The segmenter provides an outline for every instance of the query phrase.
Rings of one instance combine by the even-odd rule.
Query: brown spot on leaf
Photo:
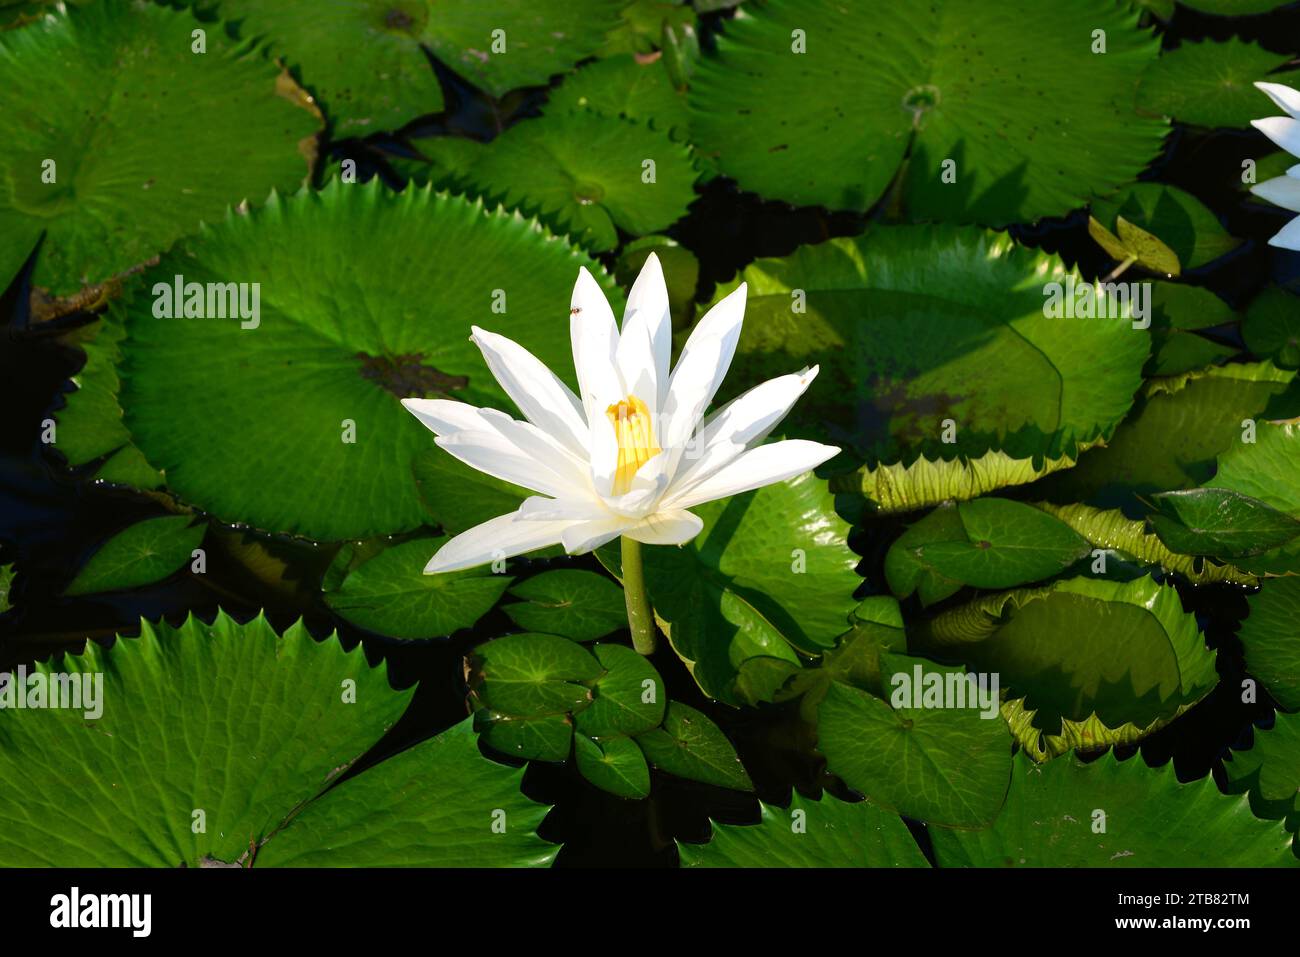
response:
[[[419,354],[410,354],[377,357],[358,352],[355,357],[359,360],[361,376],[376,383],[399,398],[422,397],[430,393],[444,393],[467,387],[468,377],[449,375],[431,366],[423,364],[423,356]]]

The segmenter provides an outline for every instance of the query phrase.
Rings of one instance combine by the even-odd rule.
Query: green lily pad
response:
[[[1253,818],[1247,798],[1223,796],[1209,777],[1184,784],[1177,781],[1172,761],[1161,768],[1148,768],[1139,756],[1120,762],[1112,753],[1086,764],[1071,756],[1037,766],[1024,756],[1017,758],[1006,804],[991,828],[979,831],[932,831],[936,859],[941,867],[1165,867],[1176,868],[1294,866],[1300,864],[1291,851],[1291,837],[1278,825]]]
[[[1259,592],[1251,596],[1249,617],[1242,623],[1239,634],[1250,673],[1261,680],[1278,704],[1289,710],[1300,710],[1300,643],[1297,639],[1296,623],[1300,620],[1300,577],[1288,576],[1267,581]]]
[[[1247,345],[1256,356],[1271,359],[1275,365],[1288,369],[1300,368],[1300,298],[1277,287],[1269,287],[1249,305],[1242,327],[1242,333]]]
[[[1105,445],[1084,455],[1074,468],[1046,479],[1043,492],[1057,502],[1086,500],[1105,505],[1120,504],[1134,495],[1192,487],[1204,483],[1213,473],[1215,458],[1241,440],[1244,420],[1263,415],[1271,399],[1285,391],[1295,375],[1265,362],[1216,367],[1149,383],[1134,410]]]
[[[402,639],[416,639],[450,635],[461,629],[470,628],[495,605],[512,581],[511,577],[491,573],[489,565],[457,572],[426,575],[422,572],[428,561],[447,539],[441,537],[417,539],[386,548],[351,570],[338,586],[324,591],[325,602],[334,612],[353,624],[379,634]]]
[[[684,0],[630,0],[623,9],[619,26],[610,32],[598,56],[612,58],[625,54],[637,54],[648,55],[663,42],[663,35],[666,29],[694,29],[697,12]]]
[[[499,752],[520,759],[560,762],[568,759],[574,735],[572,718],[566,713],[543,715],[535,717],[519,717],[483,708],[475,712],[475,726],[486,743]]]
[[[190,561],[193,551],[198,548],[206,533],[206,524],[200,523],[191,527],[192,515],[174,515],[145,520],[129,526],[114,535],[99,547],[63,592],[66,596],[74,596],[130,589],[155,583],[168,577]]]
[[[745,332],[739,343],[739,386],[791,371],[801,363],[821,363],[819,380],[793,411],[786,428],[799,435],[799,428],[859,451],[871,466],[919,459],[975,459],[994,449],[1034,462],[1076,455],[1080,447],[1110,433],[1129,408],[1151,345],[1146,330],[1134,328],[1121,303],[1102,297],[1117,318],[1069,318],[1063,300],[1078,278],[1053,256],[1019,247],[1008,237],[970,227],[876,227],[861,236],[802,247],[788,258],[753,262],[737,278],[749,282]],[[1060,318],[1051,315],[1054,297],[1061,299]]]
[[[662,726],[639,735],[634,738],[653,767],[686,779],[744,791],[752,791],[753,785],[733,746],[720,729],[705,714],[674,700],[668,706]]]
[[[818,708],[818,749],[825,755],[828,769],[878,805],[931,824],[958,827],[981,827],[992,821],[1004,801],[1011,762],[1011,740],[1000,714],[989,720],[973,707],[895,707],[867,692],[835,681]],[[924,676],[956,674],[964,686],[961,669],[947,669],[929,662],[899,655],[885,657],[884,672],[911,677],[918,666]]]
[[[0,140],[9,144],[0,163],[0,285],[6,285],[45,233],[32,282],[59,296],[105,281],[143,263],[241,200],[261,201],[273,188],[293,189],[310,175],[320,121],[294,99],[292,86],[254,46],[227,41],[219,25],[208,24],[207,53],[193,54],[191,32],[203,26],[190,15],[154,4],[97,4],[54,14],[25,28],[0,34]],[[105,64],[112,64],[112,82],[105,82]]]
[[[495,711],[523,717],[576,712],[591,705],[593,694],[588,685],[604,673],[601,663],[578,644],[558,636],[532,633],[520,633],[495,639],[475,648],[468,660],[469,684],[478,701]]]
[[[585,109],[604,115],[640,121],[660,130],[688,133],[690,118],[685,95],[675,87],[661,57],[647,62],[629,53],[616,55],[590,63],[580,68],[551,93],[544,109],[547,115]]]
[[[733,704],[750,700],[735,684],[744,662],[769,657],[799,667],[796,648],[813,654],[834,646],[836,638],[848,629],[848,615],[857,604],[852,594],[862,581],[854,571],[858,558],[847,545],[848,525],[835,514],[833,498],[812,472],[729,499],[706,503],[694,509],[704,523],[698,537],[680,548],[650,548],[643,557],[647,585],[660,626],[702,690],[711,697]],[[617,576],[621,574],[617,549],[606,548],[598,552],[601,561]]]
[[[0,852],[10,866],[198,866],[209,860],[236,862],[276,834],[298,805],[315,797],[373,745],[403,711],[412,692],[393,692],[383,667],[370,668],[360,647],[346,653],[335,638],[317,644],[300,622],[279,637],[262,616],[242,626],[221,613],[210,626],[192,617],[179,628],[142,621],[140,638],[121,638],[107,651],[91,642],[82,656],[64,656],[26,676],[71,674],[98,692],[99,717],[83,698],[80,709],[0,710],[0,763],[7,786],[0,792]]]
[[[1058,575],[1091,550],[1088,542],[1065,524],[1033,506],[1004,499],[986,498],[937,508],[896,540],[886,556],[885,572],[892,591],[901,598],[919,590],[922,604],[931,604],[949,596],[967,584],[980,588],[1006,588]]]
[[[1253,84],[1263,80],[1295,85],[1297,72],[1271,73],[1289,61],[1286,56],[1273,53],[1256,44],[1230,38],[1223,42],[1184,41],[1176,48],[1164,51],[1158,60],[1149,67],[1138,89],[1137,102],[1139,110],[1176,119],[1184,123],[1205,127],[1248,127],[1251,120],[1260,116],[1261,95]]]
[[[981,0],[941,0],[923,9],[902,5],[805,4],[774,0],[753,11],[745,8],[717,39],[717,55],[704,58],[690,83],[694,141],[745,189],[789,203],[864,211],[876,204],[898,177],[897,195],[912,218],[1002,224],[1064,214],[1136,177],[1157,153],[1166,129],[1162,121],[1139,117],[1133,110],[1133,88],[1158,51],[1158,41],[1137,26],[1137,15],[1105,0],[1082,0],[1063,8],[1022,0],[989,5]],[[1093,30],[1106,31],[1106,54],[1092,53]],[[827,97],[827,89],[852,90],[852,97]]]
[[[627,646],[602,643],[590,649],[605,670],[591,686],[592,698],[590,705],[575,715],[577,731],[589,737],[601,739],[639,734],[659,726],[663,720],[667,703],[667,693],[662,679],[654,667],[646,658]]]
[[[866,802],[848,803],[825,794],[817,801],[805,798],[795,789],[788,809],[760,802],[761,816],[758,826],[713,823],[710,841],[702,845],[678,842],[681,867],[780,867],[845,868],[928,867],[927,861],[900,817]]]
[[[449,534],[458,534],[495,517],[515,511],[531,492],[472,468],[436,446],[431,446],[415,454],[411,464],[421,504],[428,515]]]
[[[617,736],[594,739],[580,732],[575,737],[575,759],[578,770],[589,782],[601,789],[620,797],[637,800],[648,797],[651,789],[649,767],[641,748],[630,738]]]
[[[364,185],[329,184],[322,192],[272,200],[264,208],[229,217],[168,255],[144,276],[144,288],[171,287],[177,274],[189,282],[260,282],[260,320],[156,318],[154,297],[140,291],[125,305],[127,333],[121,399],[127,427],[146,459],[165,472],[170,490],[223,520],[324,540],[367,538],[414,529],[425,521],[411,472],[414,456],[434,446],[432,435],[399,405],[401,397],[450,395],[477,405],[508,406],[467,333],[474,322],[505,331],[562,375],[571,368],[570,348],[555,306],[568,301],[578,266],[596,264],[518,216],[490,212],[461,198],[413,189],[395,195],[374,180]]]
[[[1235,322],[1238,317],[1230,306],[1208,289],[1174,282],[1152,282],[1152,335],[1155,345],[1155,352],[1145,371],[1148,376],[1159,377],[1174,376],[1195,371],[1225,360],[1237,354],[1235,348],[1198,334],[1196,331]]]
[[[1300,464],[1300,422],[1259,422],[1252,442],[1237,441],[1219,456],[1216,474],[1206,484],[1206,489],[1218,489],[1248,497],[1294,520],[1300,519],[1300,489],[1295,480]],[[1236,559],[1234,563],[1246,571],[1262,574],[1300,573],[1300,541],[1292,540],[1257,556]]]
[[[555,113],[515,124],[487,145],[466,146],[464,141],[444,136],[414,141],[414,145],[432,161],[423,178],[538,216],[550,227],[593,251],[606,251],[618,245],[618,229],[635,236],[661,231],[683,216],[695,196],[693,185],[697,177],[686,146],[672,141],[666,133],[631,120],[581,110]]]
[[[1191,194],[1167,184],[1143,182],[1134,184],[1119,192],[1094,201],[1092,205],[1093,216],[1103,224],[1115,223],[1120,218],[1156,236],[1175,253],[1183,269],[1194,269],[1217,259],[1239,246],[1243,241],[1227,233],[1213,212]]]
[[[1183,5],[1200,12],[1230,17],[1263,14],[1287,5],[1290,0],[1178,0]]]
[[[1078,503],[1063,506],[1040,502],[1035,505],[1068,525],[1085,538],[1094,548],[1116,553],[1123,560],[1161,568],[1166,573],[1175,573],[1196,584],[1224,582],[1253,586],[1258,582],[1256,577],[1229,564],[1219,564],[1188,555],[1174,553],[1152,532],[1147,532],[1145,520],[1128,518],[1118,509],[1104,510]]]
[[[523,796],[519,790],[525,769],[512,769],[483,758],[469,718],[450,729],[387,760],[329,791],[325,796],[307,805],[257,856],[259,866],[286,867],[542,867],[551,865],[560,848],[539,838],[535,832],[550,809]]]
[[[506,605],[503,609],[521,629],[560,635],[580,642],[593,641],[627,626],[627,615],[623,592],[613,581],[601,575],[580,569],[554,569],[531,577],[509,589],[511,595],[524,601]]]
[[[974,671],[998,674],[1007,697],[1024,700],[1008,709],[1009,716],[1032,711],[1016,737],[1036,755],[1060,753],[1070,747],[1100,748],[1113,742],[1106,728],[1127,743],[1168,723],[1211,691],[1218,681],[1214,653],[1206,648],[1194,615],[1184,612],[1176,590],[1147,577],[1126,582],[1081,578],[1063,580],[1039,589],[1023,589],[980,598],[917,627],[913,646],[926,653],[957,658]],[[1083,724],[1099,736],[1089,741],[1074,733]]]
[[[1293,815],[1300,810],[1300,716],[1277,712],[1271,729],[1253,729],[1253,745],[1249,750],[1233,752],[1223,765],[1232,793],[1251,792],[1252,808],[1257,815],[1272,820],[1285,818],[1288,827],[1294,830],[1299,822]]]
[[[1207,487],[1158,494],[1155,499],[1160,511],[1150,517],[1153,528],[1168,547],[1183,554],[1210,555],[1221,559],[1240,558],[1258,555],[1300,537],[1300,522],[1260,501],[1230,489]]]
[[[54,414],[56,425],[54,446],[73,468],[97,463],[90,475],[98,481],[144,489],[155,489],[163,485],[164,477],[145,462],[123,425],[118,396],[120,384],[116,366],[121,357],[120,346],[125,330],[115,310],[111,309],[109,315],[72,335],[67,342],[83,349],[86,359],[82,368],[71,380],[77,389],[65,397],[65,406]]]
[[[1135,264],[1150,272],[1178,277],[1182,269],[1178,255],[1157,237],[1119,216],[1116,220],[1114,234],[1093,217],[1089,218],[1088,226],[1089,234],[1111,257],[1122,264],[1122,269]]]

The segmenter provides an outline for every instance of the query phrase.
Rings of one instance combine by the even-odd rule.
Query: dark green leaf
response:
[[[123,529],[99,547],[64,591],[70,596],[122,590],[152,584],[168,577],[187,563],[204,538],[207,526],[202,523],[192,526],[193,515],[176,515],[145,520]]]
[[[639,735],[635,739],[652,765],[662,771],[687,779],[744,791],[752,791],[753,785],[734,748],[720,729],[704,714],[677,701],[669,702],[662,727]]]
[[[627,612],[623,593],[616,583],[601,575],[580,569],[555,569],[530,577],[510,589],[510,594],[526,601],[507,605],[503,609],[519,627],[526,630],[560,635],[580,642],[591,641],[627,626]]]

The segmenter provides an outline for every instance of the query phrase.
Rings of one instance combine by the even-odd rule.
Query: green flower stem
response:
[[[621,562],[628,621],[635,650],[643,655],[649,656],[655,651],[656,643],[655,625],[644,578],[641,543],[624,535],[621,539]]]

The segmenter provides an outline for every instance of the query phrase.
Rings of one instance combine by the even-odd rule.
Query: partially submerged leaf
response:
[[[674,700],[668,706],[662,727],[639,735],[635,738],[646,757],[655,768],[687,779],[743,791],[752,791],[753,785],[733,746],[720,729],[705,714]]]
[[[627,623],[625,599],[622,590],[607,577],[580,569],[552,569],[526,579],[510,589],[510,595],[525,601],[505,605],[503,609],[521,629],[559,635],[582,642],[595,640],[625,627]]]
[[[201,522],[191,527],[194,517],[190,515],[173,515],[145,520],[126,527],[114,535],[99,547],[66,588],[64,594],[70,596],[116,591],[150,585],[168,577],[187,563],[204,538],[207,525]]]
[[[1300,710],[1300,575],[1266,580],[1260,591],[1249,598],[1250,614],[1240,627],[1239,637],[1243,647],[1247,670],[1261,681],[1281,707],[1294,711]]]

